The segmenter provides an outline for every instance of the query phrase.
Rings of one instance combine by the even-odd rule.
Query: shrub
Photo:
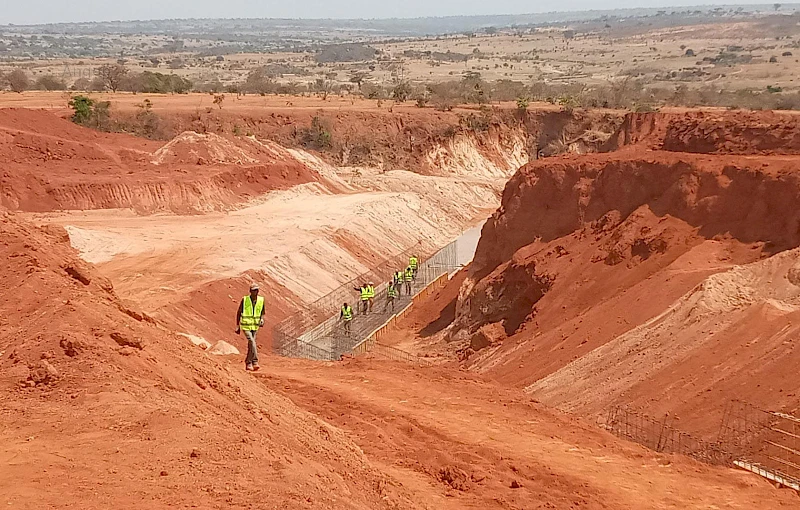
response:
[[[63,79],[58,78],[52,75],[45,75],[38,78],[35,83],[35,88],[38,90],[52,91],[61,90],[66,90],[67,86]]]
[[[81,125],[98,129],[107,129],[110,112],[110,102],[106,101],[96,101],[85,96],[76,96],[71,98],[68,104],[73,111],[72,121]]]
[[[320,150],[329,149],[332,145],[332,133],[326,124],[319,116],[315,116],[312,120],[311,126],[301,131],[300,136],[301,142],[305,148]]]
[[[26,90],[30,87],[30,81],[26,73],[21,69],[15,69],[7,74],[4,79],[11,91],[20,93]]]

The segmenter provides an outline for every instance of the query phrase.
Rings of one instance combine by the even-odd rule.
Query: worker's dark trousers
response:
[[[245,362],[247,366],[248,365],[258,364],[258,357],[256,339],[257,331],[251,331],[245,330],[244,332],[246,337],[248,341],[248,349]]]
[[[363,300],[361,301],[362,305],[362,313],[366,314],[368,310],[368,300]]]
[[[387,297],[387,301],[384,307],[383,312],[385,313],[387,310],[390,305],[392,310],[394,313],[395,307],[395,298],[393,297]]]

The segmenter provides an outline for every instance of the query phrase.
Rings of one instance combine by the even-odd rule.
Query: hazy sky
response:
[[[269,1],[247,0],[1,0],[3,4],[0,14],[0,24],[26,24],[60,22],[182,18],[369,18],[496,14],[510,14],[597,9],[745,3],[750,4],[761,2],[728,0],[610,0],[600,3],[594,0],[533,1],[527,0],[293,0]],[[773,4],[771,0],[762,3]]]

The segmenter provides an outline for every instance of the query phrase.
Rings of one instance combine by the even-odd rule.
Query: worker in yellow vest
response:
[[[382,313],[386,313],[389,306],[391,306],[392,312],[396,311],[395,310],[395,300],[397,296],[397,292],[395,284],[393,280],[387,283],[387,299]]]
[[[415,279],[417,278],[416,277],[419,265],[419,259],[417,255],[412,255],[409,260],[409,267],[411,267]]]
[[[359,293],[361,304],[361,313],[366,314],[368,310],[369,302],[369,291],[368,284],[364,283],[359,287],[355,287],[354,290]]]
[[[345,302],[341,309],[340,316],[340,320],[343,322],[345,335],[350,337],[351,331],[351,325],[353,318],[353,311],[349,304]]]
[[[394,273],[393,278],[394,287],[400,297],[402,294],[402,290],[404,279],[404,274],[402,270],[399,270]]]
[[[245,362],[247,371],[255,371],[259,370],[258,357],[256,339],[257,333],[260,327],[264,325],[264,297],[259,296],[259,285],[254,282],[250,287],[250,294],[243,297],[238,308],[236,320],[237,322],[236,335],[243,331],[248,341],[248,348]]]
[[[369,312],[371,312],[373,308],[375,295],[375,291],[374,282],[369,282],[367,286],[368,296],[368,308]]]
[[[411,296],[412,292],[412,282],[414,278],[414,273],[411,267],[412,266],[408,266],[405,271],[404,275],[405,285],[407,295]]]

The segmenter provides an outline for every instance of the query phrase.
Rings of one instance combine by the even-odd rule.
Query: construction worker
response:
[[[369,282],[367,286],[368,296],[368,308],[369,312],[371,312],[373,308],[375,293],[375,289],[374,284],[373,282]]]
[[[362,314],[366,314],[368,310],[369,302],[369,293],[368,286],[365,282],[359,287],[353,288],[360,293],[361,309]]]
[[[406,292],[410,297],[412,294],[412,282],[414,278],[414,272],[410,265],[405,270],[404,277]]]
[[[393,277],[393,281],[394,287],[398,295],[402,295],[402,288],[404,280],[404,274],[402,270],[399,270],[394,273]]]
[[[387,287],[387,299],[382,313],[386,313],[388,307],[391,305],[392,312],[396,311],[395,310],[395,299],[397,296],[397,291],[395,286],[395,282],[393,280],[388,282]]]
[[[340,316],[340,320],[343,322],[345,335],[350,337],[351,331],[351,323],[353,319],[353,311],[349,304],[345,302],[341,309]]]
[[[416,255],[412,255],[409,260],[409,268],[410,266],[413,271],[415,280],[417,274],[419,263],[419,259]]]
[[[247,371],[255,371],[259,370],[258,357],[256,339],[257,333],[260,327],[264,325],[264,297],[259,296],[259,286],[256,282],[250,285],[250,293],[242,298],[237,313],[236,322],[237,320],[236,335],[240,334],[243,330],[248,342],[248,349],[245,361]]]

